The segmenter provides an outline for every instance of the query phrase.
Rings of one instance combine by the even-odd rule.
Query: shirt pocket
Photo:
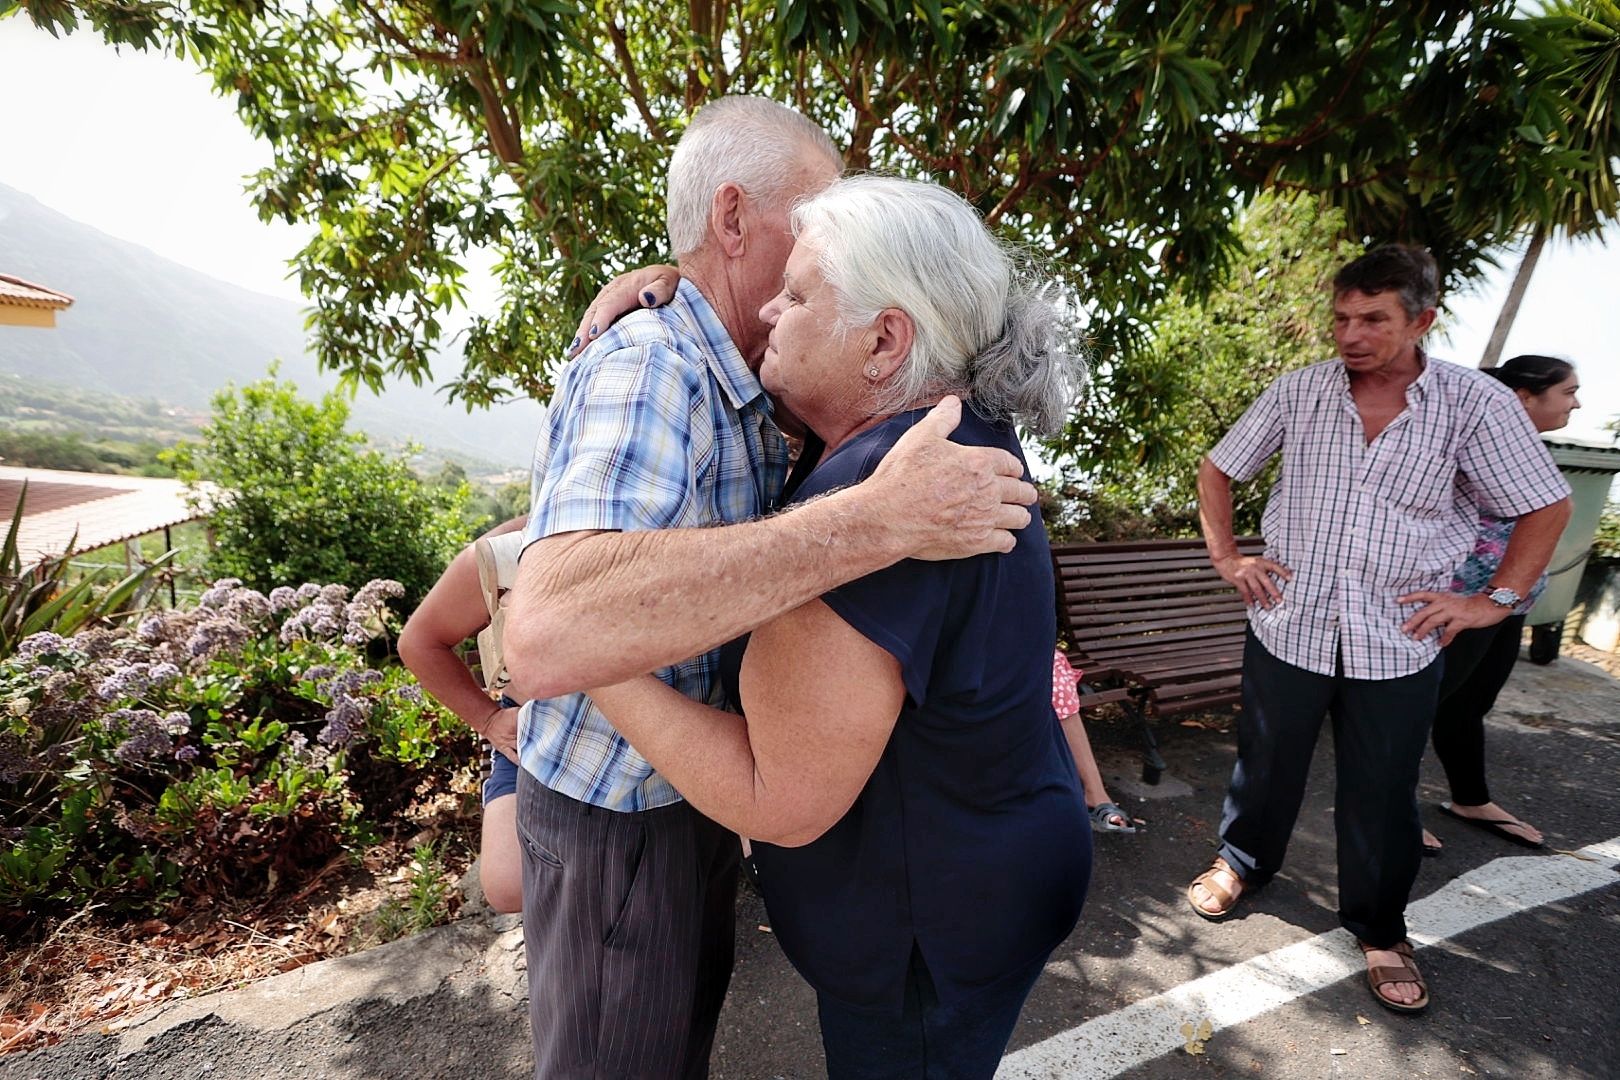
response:
[[[1457,470],[1454,462],[1432,454],[1417,452],[1405,452],[1400,454],[1384,454],[1373,464],[1367,479],[1368,487],[1387,503],[1409,514],[1420,517],[1437,517],[1452,507]]]

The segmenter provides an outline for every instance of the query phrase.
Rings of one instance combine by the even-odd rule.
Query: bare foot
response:
[[[1443,843],[1431,832],[1425,828],[1422,831],[1422,838],[1421,842],[1424,849],[1431,853],[1437,853],[1443,849]]]
[[[1424,988],[1416,982],[1394,981],[1385,981],[1377,983],[1375,993],[1393,1003],[1409,1006],[1417,1003],[1424,995]],[[1363,950],[1369,971],[1376,967],[1400,968],[1410,964],[1415,973],[1415,964],[1396,951],[1384,949],[1370,949],[1363,945]]]
[[[1502,830],[1522,836],[1532,844],[1541,844],[1545,838],[1539,830],[1506,811],[1493,802],[1477,806],[1462,805],[1454,802],[1450,808],[1459,817],[1512,822],[1499,825]]]
[[[1244,883],[1223,859],[1217,858],[1211,870],[1194,881],[1189,890],[1189,898],[1192,904],[1207,916],[1218,918],[1229,912],[1240,897],[1244,889]],[[1214,892],[1205,884],[1206,879],[1229,896],[1224,897]]]

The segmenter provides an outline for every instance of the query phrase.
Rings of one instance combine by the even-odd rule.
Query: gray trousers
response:
[[[735,908],[739,853],[736,837],[683,802],[643,812],[622,813],[591,806],[548,789],[519,769],[517,823],[523,855],[523,911],[536,1080],[704,1078],[733,963]]]

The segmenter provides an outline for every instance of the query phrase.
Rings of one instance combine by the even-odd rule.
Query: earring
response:
[[[876,379],[879,375],[879,368],[875,366],[867,368],[867,374],[870,379]]]

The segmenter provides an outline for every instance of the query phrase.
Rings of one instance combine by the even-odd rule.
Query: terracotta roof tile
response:
[[[14,513],[24,480],[28,481],[28,496],[18,541],[19,551],[26,564],[65,551],[71,541],[76,552],[110,545],[204,516],[186,505],[183,484],[178,480],[0,466],[0,528],[6,527]]]
[[[11,275],[0,273],[0,304],[25,307],[56,309],[67,309],[74,301],[73,297]]]

